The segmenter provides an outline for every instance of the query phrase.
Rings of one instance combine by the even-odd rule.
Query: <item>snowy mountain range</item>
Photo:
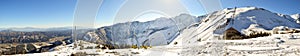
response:
[[[159,18],[155,20],[151,21],[143,22],[136,21],[132,22],[121,23],[115,24],[111,26],[107,26],[99,28],[97,30],[89,32],[87,34],[83,39],[90,41],[96,41],[94,40],[102,41],[102,43],[115,43],[121,47],[126,47],[126,45],[139,45],[137,46],[146,45],[154,45],[152,46],[161,45],[165,45],[169,43],[180,34],[180,32],[188,26],[192,25],[191,24],[199,22],[201,20],[201,16],[200,18],[195,17],[197,16],[193,16],[186,14],[182,14],[173,18]]]
[[[249,31],[246,30],[252,29],[256,29],[271,30],[275,27],[280,26],[284,26],[292,28],[299,28],[300,26],[298,23],[295,22],[298,21],[294,19],[289,15],[285,15],[277,13],[274,13],[265,9],[261,8],[253,7],[242,7],[240,8],[228,8],[223,10],[217,11],[208,15],[207,17],[202,19],[201,23],[199,23],[199,25],[195,27],[191,27],[182,31],[184,32],[176,38],[177,39],[172,42],[177,42],[180,44],[185,44],[197,42],[197,40],[205,41],[208,40],[212,40],[216,39],[213,37],[220,35],[222,35],[225,30],[232,27],[233,28],[244,34],[248,34]]]
[[[244,34],[248,33],[247,29],[251,29],[255,28],[256,29],[271,30],[275,27],[280,26],[284,26],[292,28],[298,28],[300,27],[299,22],[299,14],[291,15],[286,15],[272,12],[262,8],[252,7],[242,7],[238,8],[227,8],[223,10],[217,11],[214,12],[203,16],[193,16],[186,14],[182,14],[173,18],[157,18],[156,20],[144,22],[133,21],[133,22],[120,23],[109,26],[102,27],[92,31],[88,32],[82,39],[89,41],[98,41],[103,44],[111,44],[116,45],[119,47],[126,47],[132,45],[139,45],[137,46],[146,45],[156,46],[159,45],[166,45],[172,43],[178,42],[178,44],[186,44],[196,42],[200,40],[200,41],[211,40],[215,39],[214,36],[218,35],[222,35],[222,34],[226,29],[230,28],[234,28],[240,32]]]

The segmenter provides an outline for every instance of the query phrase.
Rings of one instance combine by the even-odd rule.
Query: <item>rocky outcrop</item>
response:
[[[32,53],[32,52],[36,52],[37,51],[37,47],[33,44],[27,44],[26,47],[27,52]]]
[[[11,47],[10,49],[2,51],[1,55],[2,54],[6,55],[19,54],[32,53],[36,52],[37,50],[37,49],[36,45],[32,44],[21,44],[19,45],[15,46],[17,47]]]
[[[16,50],[16,54],[25,54],[27,52],[26,47],[26,45],[24,44],[20,44],[22,45],[17,45],[15,49],[12,50]]]

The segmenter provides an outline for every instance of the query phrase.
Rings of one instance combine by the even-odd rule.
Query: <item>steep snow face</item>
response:
[[[88,32],[85,37],[85,40],[95,39],[99,39],[100,43],[113,43],[120,47],[125,47],[131,45],[139,45],[137,46],[145,45],[149,45],[153,46],[160,45],[165,45],[169,43],[177,37],[183,29],[190,25],[199,21],[203,16],[201,17],[197,17],[186,14],[182,14],[173,18],[159,18],[155,20],[151,21],[143,22],[138,22],[138,21],[122,23],[115,24],[111,26],[106,26],[98,29],[94,31]],[[107,40],[105,41],[100,41],[102,40]]]
[[[195,43],[200,41],[213,40],[221,39],[220,36],[222,36],[223,32],[227,29],[231,27],[232,27],[240,32],[244,34],[245,32],[243,31],[249,29],[250,25],[252,25],[251,28],[257,28],[267,30],[271,30],[275,27],[280,26],[285,26],[293,28],[299,28],[300,26],[300,25],[295,22],[291,17],[285,15],[281,16],[276,13],[271,12],[262,8],[250,7],[242,7],[240,8],[229,8],[219,11],[214,12],[210,14],[208,14],[208,16],[201,21],[201,23],[190,26],[189,27],[188,29],[184,29],[182,33],[170,44],[172,44],[176,42],[179,46],[183,44],[185,45],[191,43]]]
[[[300,23],[300,14],[293,14],[295,15],[290,15],[290,17],[291,17],[298,23]]]

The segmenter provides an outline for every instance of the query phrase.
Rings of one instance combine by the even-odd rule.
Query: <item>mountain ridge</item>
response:
[[[293,19],[291,17],[287,16],[281,16],[277,15],[280,13],[274,13],[268,10],[262,9],[263,8],[251,7],[241,7],[237,8],[231,9],[226,9],[214,12],[215,13],[210,13],[206,18],[202,19],[201,23],[198,24],[200,25],[196,27],[192,27],[183,31],[183,34],[179,35],[172,43],[178,42],[178,44],[187,44],[200,41],[215,40],[219,39],[214,37],[216,36],[223,35],[226,29],[231,28],[231,27],[243,34],[247,34],[252,31],[246,31],[253,28],[249,28],[250,26],[255,28],[256,29],[271,30],[276,27],[280,26],[284,26],[292,28],[299,28],[300,26],[296,21],[289,19]]]
[[[214,35],[217,34],[221,34],[227,29],[231,27],[235,28],[240,32],[244,34],[248,33],[246,32],[249,32],[244,30],[248,29],[251,25],[256,28],[261,28],[266,30],[270,30],[278,26],[285,26],[293,28],[298,28],[300,27],[293,18],[288,15],[278,14],[280,13],[275,13],[265,9],[256,7],[240,7],[238,8],[229,8],[214,12],[206,15],[200,16],[194,16],[187,14],[180,14],[180,15],[173,18],[158,18],[152,21],[143,22],[133,21],[134,22],[119,23],[109,26],[102,27],[95,30],[86,35],[81,39],[85,40],[92,41],[91,39],[97,39],[102,43],[109,43],[112,45],[116,45],[126,47],[124,46],[135,45],[139,45],[137,46],[146,45],[156,46],[159,45],[166,45],[180,40],[181,41],[194,42],[200,39],[202,40],[200,41],[212,40]]]

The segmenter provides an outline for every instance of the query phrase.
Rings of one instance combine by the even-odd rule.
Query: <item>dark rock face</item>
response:
[[[33,44],[20,44],[22,45],[17,45],[15,49],[16,50],[16,54],[21,54],[30,53],[38,51],[37,50],[36,46]],[[15,48],[11,49],[14,50],[14,49]]]
[[[56,41],[49,44],[53,44],[48,46],[43,46],[39,48],[40,49],[36,51],[39,52],[46,52],[55,47],[63,44],[63,41]]]
[[[12,47],[11,49],[7,51],[3,51],[2,53],[6,55],[9,55],[17,53],[16,52],[16,47]]]
[[[45,52],[49,51],[49,49],[53,48],[50,46],[44,46],[40,48],[39,49],[37,52]]]
[[[25,54],[27,51],[25,47],[27,46],[24,44],[20,44],[22,45],[17,45],[15,49],[12,50],[16,50],[16,54]]]
[[[53,44],[51,45],[57,46],[63,44],[63,42],[61,41],[56,41],[50,44]]]
[[[236,36],[242,36],[242,35],[239,31],[232,27],[228,29],[224,32],[224,39],[228,40],[237,39],[233,37]]]
[[[26,48],[28,53],[36,52],[37,50],[36,46],[33,44],[27,44]]]
[[[71,38],[67,38],[63,40],[66,44],[67,45],[68,45],[74,42],[75,41]]]

